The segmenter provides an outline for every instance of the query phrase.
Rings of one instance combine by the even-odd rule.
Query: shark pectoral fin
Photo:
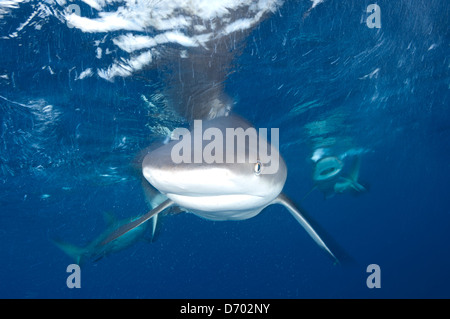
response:
[[[339,261],[316,232],[313,228],[301,213],[299,209],[295,205],[287,196],[281,193],[273,202],[283,205],[293,216],[302,226],[306,231],[319,246],[323,249],[338,263]]]
[[[355,191],[360,192],[364,192],[368,190],[362,185],[355,181],[353,181],[351,185],[351,186]]]
[[[353,190],[357,192],[363,192],[367,191],[365,187],[356,181],[349,178],[340,177],[339,180],[340,182],[335,184],[334,189],[336,193],[344,193],[344,192],[349,190]]]
[[[358,155],[355,159],[352,166],[350,173],[349,178],[355,182],[359,179],[359,174],[361,162],[361,157]]]
[[[107,238],[100,243],[101,246],[105,245],[109,243],[123,235],[139,226],[157,214],[161,212],[174,204],[174,202],[168,199],[141,217],[131,222],[120,227],[109,235]]]

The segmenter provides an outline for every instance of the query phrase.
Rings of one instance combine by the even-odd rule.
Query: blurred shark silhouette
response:
[[[101,243],[119,228],[141,217],[139,216],[122,220],[118,220],[110,213],[104,213],[104,217],[107,227],[99,236],[84,246],[77,246],[63,241],[59,239],[52,239],[53,243],[74,260],[74,262],[80,265],[89,260],[95,262],[110,254],[123,250],[140,240],[144,240],[154,242],[159,232],[160,221],[161,217],[160,214],[153,217],[150,222],[137,227],[119,239],[106,245]],[[150,209],[155,208],[167,198],[146,182],[144,183],[143,188],[147,203]]]
[[[52,242],[64,252],[73,259],[75,263],[80,265],[89,260],[92,261],[97,261],[110,254],[125,249],[140,239],[144,238],[144,235],[151,224],[145,225],[145,224],[135,229],[124,236],[119,241],[112,242],[108,245],[101,245],[102,241],[106,238],[118,227],[136,219],[135,218],[118,221],[115,218],[112,214],[105,213],[104,215],[107,226],[106,230],[96,238],[84,246],[77,246],[57,239],[53,239]]]
[[[311,194],[316,189],[320,190],[326,198],[332,197],[336,194],[350,193],[359,194],[368,190],[358,182],[361,162],[361,158],[358,154],[354,160],[348,174],[344,174],[343,171],[344,164],[339,158],[332,156],[325,157],[317,161],[314,167],[313,176],[314,186],[303,198],[303,200]]]

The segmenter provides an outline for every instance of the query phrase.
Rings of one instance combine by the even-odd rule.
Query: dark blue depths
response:
[[[0,73],[9,77],[0,79],[0,219],[0,298],[385,298],[449,298],[449,269],[450,211],[448,185],[450,175],[449,50],[448,1],[378,1],[381,11],[381,29],[368,28],[366,24],[368,1],[329,1],[319,4],[305,16],[311,1],[288,1],[249,35],[244,51],[234,62],[236,70],[227,80],[227,90],[236,102],[234,110],[258,127],[280,127],[280,148],[288,167],[288,176],[284,191],[298,203],[312,187],[312,155],[318,144],[336,140],[335,151],[359,150],[362,156],[360,179],[370,190],[358,196],[344,194],[325,199],[322,193],[314,191],[300,204],[341,258],[341,265],[334,265],[282,206],[270,206],[255,218],[236,222],[211,222],[186,213],[164,218],[159,239],[151,244],[143,240],[124,250],[82,266],[81,289],[66,288],[67,266],[73,261],[50,242],[56,236],[82,246],[106,228],[103,216],[106,211],[122,218],[136,216],[147,211],[139,175],[132,166],[136,154],[157,139],[150,129],[157,114],[150,112],[142,96],[163,90],[158,71],[150,70],[136,77],[117,79],[112,84],[96,76],[77,81],[72,73],[99,62],[87,48],[99,36],[62,27],[60,20],[49,18],[40,30],[24,29],[20,37],[0,39]],[[30,4],[25,4],[0,22],[1,35],[10,34],[31,13]],[[368,289],[366,267],[377,263],[381,270],[381,288]],[[178,125],[160,107],[169,127]]]

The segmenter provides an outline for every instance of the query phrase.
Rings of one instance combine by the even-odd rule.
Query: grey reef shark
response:
[[[109,245],[140,226],[153,217],[172,206],[177,206],[183,211],[189,212],[206,219],[218,221],[235,220],[243,220],[256,216],[266,207],[273,204],[283,205],[309,234],[314,241],[336,261],[335,256],[294,203],[282,192],[287,176],[286,164],[276,148],[271,146],[261,135],[256,135],[256,130],[244,119],[235,115],[228,115],[201,122],[201,128],[195,127],[184,134],[182,140],[174,140],[146,154],[142,164],[142,173],[146,180],[168,199],[141,217],[118,228],[102,241],[100,245]],[[257,154],[262,157],[260,151],[262,145],[266,150],[270,148],[270,161],[263,161],[250,155]],[[230,139],[229,133],[244,132],[256,138],[257,143],[251,143],[251,138],[238,139],[236,134]],[[213,140],[202,144],[198,153],[199,140],[195,138],[208,136],[208,132],[215,132]],[[214,161],[206,161],[206,154],[212,154]],[[233,148],[221,147],[233,140]],[[205,156],[201,161],[195,159],[196,153]],[[185,161],[174,160],[175,155],[183,156]],[[222,150],[227,149],[233,153],[232,158]],[[239,140],[243,147],[239,149]],[[201,129],[200,133],[194,130]]]
[[[107,245],[103,244],[104,240],[108,238],[120,227],[127,224],[136,218],[126,219],[118,221],[112,214],[104,213],[104,215],[107,226],[106,230],[93,240],[84,246],[77,246],[58,239],[52,239],[52,242],[70,257],[71,257],[76,264],[81,265],[88,261],[93,261],[95,262],[110,254],[120,251],[127,248],[141,239],[145,238],[145,236],[151,223],[137,227],[118,240],[111,242]]]
[[[146,214],[127,222],[109,222],[110,227],[101,235],[85,247],[81,248],[59,241],[54,242],[78,263],[87,258],[97,260],[104,256],[127,247],[143,236],[148,224],[151,224],[152,239],[155,233],[158,215],[171,207],[176,207],[179,212],[190,212],[200,217],[213,221],[244,220],[256,216],[266,207],[273,204],[283,205],[301,225],[316,243],[336,261],[335,256],[304,216],[298,207],[282,192],[287,176],[287,167],[279,152],[244,119],[236,115],[227,115],[204,121],[193,121],[197,124],[190,131],[184,129],[178,138],[160,147],[147,152],[142,160],[143,187],[151,210]]]
[[[189,212],[206,219],[217,221],[242,220],[254,217],[269,205],[278,204],[283,205],[321,248],[336,261],[336,257],[311,225],[296,205],[282,192],[287,176],[286,164],[276,148],[266,140],[267,134],[259,134],[247,121],[231,112],[233,100],[225,91],[225,84],[229,75],[234,72],[232,66],[236,56],[240,54],[245,46],[244,40],[257,25],[268,16],[271,10],[249,19],[250,10],[241,9],[230,12],[231,22],[246,22],[245,28],[238,28],[225,36],[217,34],[200,46],[185,47],[181,50],[175,46],[167,47],[154,64],[162,78],[164,86],[163,94],[168,98],[168,106],[191,124],[190,130],[179,131],[177,138],[158,148],[145,152],[142,157],[142,174],[145,179],[144,188],[148,198],[155,198],[151,193],[156,194],[158,199],[154,201],[149,212],[129,222],[110,229],[83,250],[77,249],[59,242],[58,246],[76,259],[80,256],[101,256],[120,249],[139,237],[140,232],[134,233],[152,219],[152,234],[155,233],[158,217],[161,213],[174,208],[179,212]],[[245,138],[239,149],[238,134],[227,140],[230,131],[248,134],[254,138]],[[214,21],[216,27],[228,21]],[[221,28],[213,29],[207,22],[206,27],[212,32]],[[265,148],[271,152],[260,152]],[[231,146],[230,141],[238,141]],[[223,29],[229,30],[223,24]]]

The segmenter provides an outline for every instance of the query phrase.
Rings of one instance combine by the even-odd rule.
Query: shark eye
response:
[[[254,166],[254,172],[257,176],[258,175],[260,174],[262,169],[262,165],[260,161],[257,161]]]

